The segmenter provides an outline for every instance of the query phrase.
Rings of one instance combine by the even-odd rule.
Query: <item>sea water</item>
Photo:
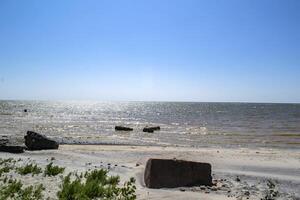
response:
[[[156,145],[198,147],[242,147],[259,148],[257,147],[300,149],[300,104],[273,104],[251,103],[204,103],[182,102],[110,102],[56,101],[2,101],[0,103],[0,137],[8,137],[20,142],[28,130],[39,132],[62,143],[78,144],[76,143],[103,144]],[[162,130],[152,133],[145,133],[141,130],[146,126],[160,126]],[[113,128],[118,124],[134,128],[132,132],[117,131]]]

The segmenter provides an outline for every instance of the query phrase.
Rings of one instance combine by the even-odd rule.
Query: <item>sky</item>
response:
[[[0,0],[0,99],[57,100],[100,100],[131,101],[189,101],[212,102],[271,102],[278,103],[289,102],[300,103],[300,0],[122,0],[26,0]]]

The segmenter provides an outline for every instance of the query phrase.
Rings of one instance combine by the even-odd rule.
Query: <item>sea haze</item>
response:
[[[46,135],[63,143],[122,144],[147,145],[171,145],[201,147],[247,147],[254,148],[258,147],[300,149],[300,104],[221,103],[195,103],[173,102],[77,102],[17,101],[0,101],[0,137],[8,137],[20,143],[27,130],[32,130]],[[141,130],[148,125],[160,126],[162,130],[152,133],[145,133]],[[113,127],[117,125],[124,125],[135,129],[131,132],[116,132]]]

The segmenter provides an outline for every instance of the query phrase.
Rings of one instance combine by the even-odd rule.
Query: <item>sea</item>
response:
[[[41,133],[63,144],[100,144],[164,146],[197,147],[246,148],[271,148],[300,149],[300,104],[277,104],[255,103],[208,103],[186,102],[105,102],[83,101],[16,101],[0,100],[0,137],[21,143],[25,134],[29,130]],[[151,133],[146,133],[142,131],[145,126],[160,126],[161,130]],[[134,131],[115,131],[117,125],[132,127]]]

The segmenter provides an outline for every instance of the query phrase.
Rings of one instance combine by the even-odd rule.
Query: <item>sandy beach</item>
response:
[[[99,145],[60,145],[59,150],[27,151],[22,154],[18,154],[0,153],[0,159],[12,158],[19,160],[16,165],[24,165],[25,163],[34,162],[41,166],[46,166],[52,158],[54,164],[66,167],[64,174],[71,172],[82,172],[90,169],[101,168],[108,169],[112,175],[119,175],[122,182],[132,177],[136,177],[137,195],[137,199],[209,199],[213,200],[222,199],[261,199],[267,188],[267,180],[273,180],[276,184],[276,188],[280,193],[279,199],[298,199],[300,196],[300,152],[296,150],[266,149],[248,149],[244,148],[234,149],[200,148],[168,147],[144,146]],[[149,189],[145,187],[143,179],[143,174],[146,162],[150,158],[172,158],[212,163],[212,168],[213,178],[216,182],[216,186],[211,188],[196,187],[168,189]],[[26,185],[42,182],[46,187],[44,194],[46,198],[55,199],[59,187],[60,181],[60,177],[43,177],[27,175],[23,176],[11,171],[8,176],[19,179]]]

